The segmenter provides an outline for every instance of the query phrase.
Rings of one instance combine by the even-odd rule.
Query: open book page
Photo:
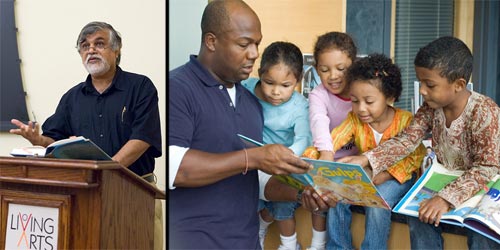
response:
[[[89,140],[82,136],[77,136],[79,137],[73,137],[56,141],[48,145],[47,148],[53,148],[70,143],[72,143],[78,141],[82,141]]]
[[[458,178],[464,172],[457,170],[451,171],[447,169],[440,163],[434,162],[432,165],[407,193],[394,208],[393,211],[399,213],[411,216],[418,217],[419,204],[424,200],[431,198],[448,184]],[[440,222],[461,226],[464,220],[464,216],[470,212],[480,201],[485,193],[483,189],[475,195],[454,209],[443,215]],[[493,185],[494,181],[491,181],[488,185]]]
[[[20,157],[43,157],[45,156],[46,148],[45,148],[41,146],[30,146],[26,147],[20,148],[15,148],[11,150],[10,154],[13,156]]]
[[[394,208],[393,211],[399,213],[411,216],[418,217],[418,213],[419,205],[423,200],[432,198],[436,193],[449,183],[453,181],[464,172],[460,171],[449,171],[442,165],[436,162],[424,173],[407,193]],[[463,219],[450,211],[448,215],[460,221],[456,223],[452,223],[450,224],[460,225]]]
[[[31,146],[20,148],[15,148],[9,153],[14,156],[29,157],[44,157],[50,153],[53,149],[62,145],[75,142],[77,141],[81,141],[88,140],[81,136],[77,137],[69,138],[53,142],[53,143],[49,144],[46,148],[42,146]]]
[[[360,165],[319,160],[315,160],[306,158],[301,158],[311,164],[315,167],[307,173],[313,181],[315,190],[322,195],[326,195],[330,198],[338,202],[355,205],[391,209],[387,202],[382,197],[368,175]]]
[[[474,208],[465,216],[466,218],[464,222],[465,226],[477,232],[482,234],[491,239],[496,241],[496,242],[500,243],[500,181],[497,176],[496,181],[489,187],[487,192],[482,198],[475,208]]]
[[[307,174],[293,174],[293,173],[289,175],[275,175],[275,178],[282,182],[299,190],[304,190],[305,186],[314,186],[313,181],[311,177],[306,173]]]

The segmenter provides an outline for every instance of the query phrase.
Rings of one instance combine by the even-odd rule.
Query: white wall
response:
[[[198,54],[201,42],[201,28],[200,26],[202,13],[208,1],[206,0],[169,0],[169,70],[173,69],[185,63],[189,60],[189,55],[194,54]]]
[[[123,43],[122,52],[122,57],[120,65],[123,70],[147,75],[152,80],[158,90],[159,96],[159,103],[162,128],[163,156],[157,159],[155,172],[158,177],[158,187],[166,191],[166,109],[166,50],[166,4],[165,0],[109,0],[105,1],[99,0],[73,1],[61,0],[15,0],[16,23],[18,28],[18,43],[21,63],[21,73],[27,97],[29,113],[34,112],[38,122],[43,123],[54,111],[62,95],[70,88],[85,79],[87,73],[75,48],[77,36],[85,24],[92,21],[104,21],[110,23],[121,34]],[[28,146],[29,142],[21,137],[1,132],[0,137],[0,155],[7,156],[12,148]],[[163,201],[164,216],[166,207]]]

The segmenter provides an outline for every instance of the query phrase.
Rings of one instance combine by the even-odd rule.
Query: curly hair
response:
[[[400,68],[392,62],[392,60],[383,54],[374,53],[356,60],[347,71],[346,76],[346,80],[348,85],[355,81],[366,81],[378,88],[383,93],[386,98],[393,98],[397,102],[402,92],[402,84]]]
[[[473,68],[473,57],[471,52],[465,43],[457,38],[449,36],[445,36],[437,39],[431,42],[419,50],[414,60],[414,66],[430,69],[436,69],[440,70],[440,76],[447,78],[448,82],[451,83],[458,79],[462,78],[469,82]]]
[[[259,76],[265,73],[273,66],[282,63],[287,66],[292,72],[297,80],[301,79],[303,68],[303,63],[302,52],[297,46],[292,43],[280,41],[276,41],[269,45],[264,51],[261,58],[260,67],[258,70]]]

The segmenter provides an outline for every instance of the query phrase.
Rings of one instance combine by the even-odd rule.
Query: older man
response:
[[[115,160],[135,173],[150,182],[155,182],[153,174],[155,164],[155,158],[161,156],[161,133],[159,115],[157,90],[150,79],[146,76],[124,71],[118,66],[120,61],[122,42],[120,35],[111,25],[103,22],[92,22],[83,27],[78,37],[76,47],[84,66],[89,74],[85,81],[78,84],[65,93],[61,99],[55,113],[46,120],[42,126],[42,135],[38,124],[25,124],[15,119],[11,121],[19,128],[10,130],[11,133],[21,135],[35,145],[46,146],[55,141],[67,138],[71,136],[83,136],[93,141]],[[162,247],[161,203],[157,202],[156,208],[155,231],[156,236],[155,245],[160,248]]]

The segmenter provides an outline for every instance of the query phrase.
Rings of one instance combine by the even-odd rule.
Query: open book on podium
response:
[[[338,202],[354,205],[380,208],[391,209],[387,202],[384,200],[366,172],[360,165],[329,161],[317,160],[306,158],[300,158],[313,165],[313,169],[304,174],[274,175],[277,179],[288,185],[303,191],[305,186],[312,186],[318,193]],[[240,134],[238,135],[247,147],[263,146],[264,144]]]
[[[468,228],[493,240],[500,244],[500,182],[498,174],[482,188],[480,191],[463,203],[442,216],[440,222]],[[434,162],[430,168],[425,172],[394,208],[393,212],[404,214],[409,216],[418,217],[419,204],[424,200],[432,197],[440,190],[463,174],[463,171],[451,171],[447,169],[439,163]]]
[[[74,137],[57,141],[47,146],[46,148],[41,146],[31,146],[20,148],[15,148],[9,153],[13,156],[20,157],[39,157],[50,158],[69,159],[92,160],[112,160],[110,156],[103,151],[102,149],[89,139],[82,136]]]

